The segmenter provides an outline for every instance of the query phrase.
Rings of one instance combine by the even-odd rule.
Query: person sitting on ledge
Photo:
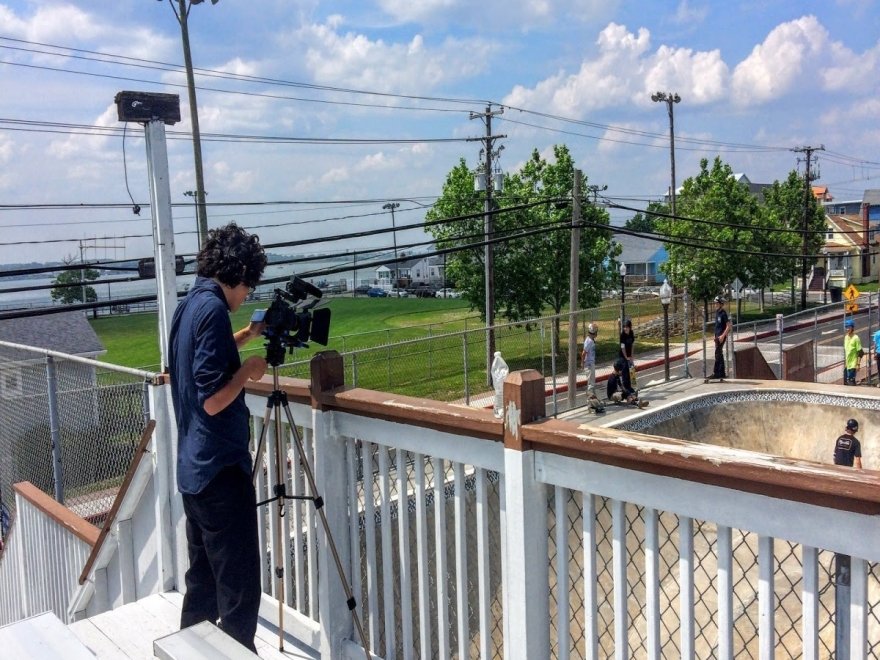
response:
[[[629,367],[628,361],[620,356],[613,364],[613,372],[609,377],[607,383],[607,396],[608,400],[618,403],[628,403],[642,408],[647,405],[647,401],[640,401],[637,394],[626,382],[624,378],[624,373]]]

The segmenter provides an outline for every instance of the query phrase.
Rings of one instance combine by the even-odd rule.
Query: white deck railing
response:
[[[16,512],[8,547],[0,562],[0,626],[48,611],[52,612],[64,621],[67,621],[67,605],[77,586],[77,577],[97,540],[98,529],[77,516],[32,485],[26,482],[15,484]]]
[[[512,373],[505,384],[505,417],[497,420],[490,411],[342,386],[340,357],[330,352],[314,358],[311,381],[288,380],[283,385],[339,556],[355,598],[368,649],[376,657],[683,657],[827,657],[835,644],[834,594],[828,567],[835,553],[852,556],[850,624],[843,632],[855,658],[869,657],[880,644],[880,590],[875,563],[880,559],[880,478],[875,474],[606,429],[582,429],[562,420],[544,420],[544,382],[537,372]],[[147,461],[134,471],[105,550],[96,554],[81,588],[56,587],[62,612],[91,613],[158,590],[182,587],[186,560],[182,513],[174,484],[173,423],[165,384],[151,389],[156,426]],[[284,629],[328,658],[365,657],[315,502],[285,499],[261,507],[258,532],[269,557],[262,582],[267,602],[281,595],[275,567],[282,566]],[[38,556],[29,550],[44,538],[60,538],[44,521],[19,514],[12,540],[27,552],[8,551],[0,566],[0,587],[8,588],[3,565],[42,560],[26,570],[45,584],[69,585],[83,568],[69,541],[57,542]],[[257,471],[258,499],[275,495],[278,470],[287,496],[312,495],[283,409],[271,407],[265,468]],[[270,382],[247,389],[256,437],[263,428]],[[35,599],[28,595],[0,600],[2,608],[18,611]]]

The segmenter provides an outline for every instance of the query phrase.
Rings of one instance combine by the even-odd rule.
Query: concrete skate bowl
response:
[[[857,436],[862,440],[863,468],[880,470],[880,444],[874,440],[880,436],[880,399],[776,389],[720,392],[690,398],[622,422],[613,428],[665,437],[754,451],[781,457],[831,464],[834,442],[842,432],[849,417],[857,419],[861,429]]]
[[[683,440],[702,442],[794,459],[831,463],[834,439],[843,432],[846,420],[853,417],[860,422],[864,467],[880,469],[880,399],[865,397],[767,388],[747,390],[729,390],[691,397],[662,408],[634,415],[612,428]],[[758,537],[755,533],[742,529],[733,531],[734,595],[734,658],[759,658],[757,633],[759,624],[757,584],[758,572]],[[803,649],[801,633],[803,570],[801,545],[779,539],[775,540],[776,657],[800,657]],[[715,524],[694,520],[694,551],[697,567],[694,574],[696,658],[712,658],[717,650],[717,593],[715,585],[717,566],[717,541]],[[678,596],[678,516],[667,511],[660,514],[660,527],[672,532],[660,549],[660,586],[662,614],[661,641],[664,657],[677,657],[679,650],[676,638],[680,623],[675,609]],[[820,657],[833,657],[835,645],[833,567],[833,552],[818,551],[819,582],[821,590],[818,621]],[[632,529],[626,541],[629,554],[628,580],[636,595],[645,588],[644,557],[644,533],[640,528],[641,508],[628,504],[625,512]],[[868,657],[877,657],[880,652],[880,565],[870,563],[868,577],[868,612],[867,621]],[[610,616],[612,576],[598,575],[601,615]],[[645,638],[631,626],[630,641],[633,657],[644,657]],[[602,498],[596,503],[599,529],[610,530],[611,520]],[[628,608],[635,621],[644,616],[641,606]],[[610,548],[604,558],[600,543],[600,560],[612,561]],[[610,545],[610,531],[603,540]],[[610,649],[610,637],[602,646]]]

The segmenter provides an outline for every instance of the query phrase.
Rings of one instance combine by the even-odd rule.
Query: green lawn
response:
[[[344,351],[447,332],[452,332],[479,325],[479,319],[470,309],[466,301],[459,299],[401,298],[333,298],[327,305],[331,311],[331,337],[327,348]],[[157,336],[158,328],[157,313],[141,313],[122,316],[101,317],[90,322],[107,350],[101,360],[119,365],[138,368],[157,369],[160,360]],[[232,325],[236,330],[246,326],[254,309],[268,307],[268,300],[257,303],[248,303],[232,316]],[[297,359],[305,359],[309,353],[325,348],[313,343],[308,352],[299,350]],[[262,340],[253,340],[245,350],[262,350]]]

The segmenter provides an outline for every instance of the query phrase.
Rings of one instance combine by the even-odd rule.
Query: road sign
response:
[[[849,303],[845,304],[845,311],[848,312],[857,312],[859,308],[859,305],[855,303]]]
[[[859,297],[860,293],[853,284],[850,284],[844,292],[844,297],[851,302],[855,300]]]
[[[738,277],[736,277],[730,286],[735,293],[739,294],[742,290],[744,286]]]

